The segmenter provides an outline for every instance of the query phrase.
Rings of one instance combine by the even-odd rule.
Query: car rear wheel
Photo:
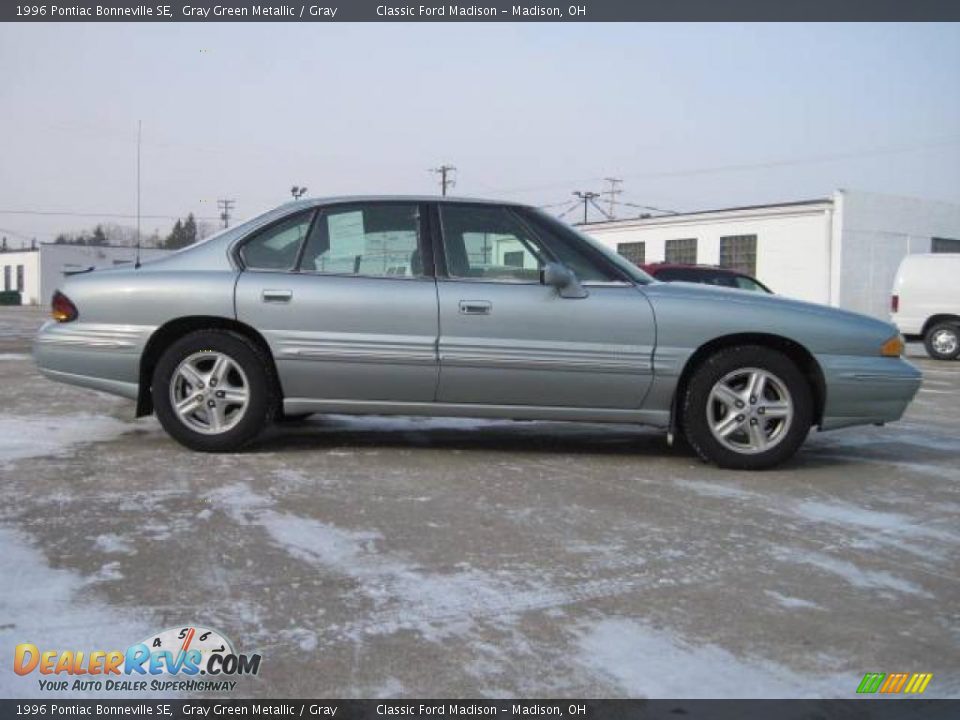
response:
[[[153,402],[157,416],[165,430],[183,445],[195,450],[209,452],[227,452],[239,450],[253,441],[268,425],[276,410],[277,398],[268,361],[260,349],[241,334],[224,330],[203,330],[191,333],[172,344],[162,355],[155,369],[152,384]]]
[[[927,352],[932,358],[940,360],[952,360],[960,356],[960,325],[944,322],[931,327],[924,336],[924,344]]]
[[[809,383],[791,359],[781,353],[763,346],[739,346],[721,350],[706,359],[695,371],[688,385],[682,404],[682,424],[687,441],[703,459],[725,468],[752,470],[772,467],[791,457],[805,440],[813,418],[813,400]]]

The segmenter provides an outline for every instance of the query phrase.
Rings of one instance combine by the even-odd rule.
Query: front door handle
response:
[[[492,304],[490,301],[478,300],[461,300],[459,303],[459,310],[461,314],[470,315],[489,315],[492,311]]]
[[[291,300],[293,295],[292,290],[270,289],[266,289],[262,291],[262,298],[263,302],[272,303],[289,303]]]

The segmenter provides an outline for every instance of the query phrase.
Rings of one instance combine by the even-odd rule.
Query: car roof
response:
[[[409,202],[422,203],[426,202],[435,203],[460,203],[483,204],[519,207],[527,207],[526,204],[514,201],[498,199],[426,195],[355,195],[333,196],[303,198],[298,200],[289,201],[282,207],[311,207],[330,204],[337,204],[358,202]]]

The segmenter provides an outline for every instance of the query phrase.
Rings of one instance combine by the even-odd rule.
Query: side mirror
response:
[[[542,284],[556,288],[560,297],[572,299],[582,299],[588,296],[587,290],[581,285],[574,272],[562,263],[551,262],[546,264],[541,272],[541,280]]]

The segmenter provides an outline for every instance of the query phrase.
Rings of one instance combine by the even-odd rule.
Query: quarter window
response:
[[[673,264],[697,264],[697,238],[684,238],[680,239],[665,240],[665,262]]]
[[[757,234],[720,237],[720,266],[734,270],[752,276],[756,275]]]
[[[321,213],[310,234],[300,267],[305,272],[375,276],[410,277],[422,275],[423,271],[419,248],[419,209],[417,205],[386,203],[329,208]]]
[[[956,239],[939,237],[933,237],[931,243],[931,253],[960,253],[960,239]]]
[[[241,247],[240,256],[246,268],[265,270],[291,270],[295,268],[301,246],[308,232],[313,214],[313,211],[295,215],[270,226],[258,233]]]
[[[641,265],[645,263],[645,242],[628,242],[617,244],[617,252],[625,258],[636,265]]]

